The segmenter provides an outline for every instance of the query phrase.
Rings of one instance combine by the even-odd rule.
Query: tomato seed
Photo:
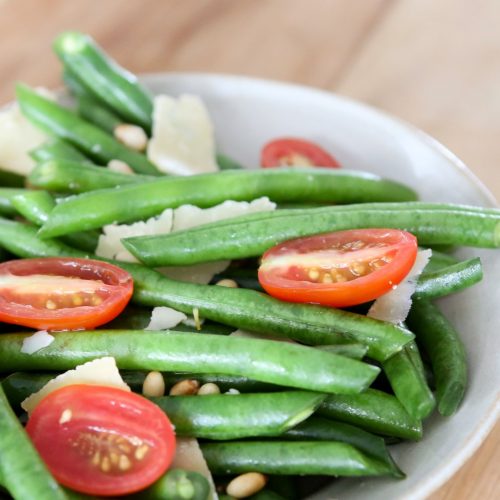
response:
[[[122,454],[119,459],[119,468],[121,471],[125,471],[130,469],[132,464],[131,463],[129,459],[126,455]]]
[[[142,445],[136,449],[134,456],[136,460],[143,460],[149,450],[149,446],[147,445]]]

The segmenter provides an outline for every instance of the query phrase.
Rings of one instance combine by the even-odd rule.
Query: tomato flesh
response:
[[[133,280],[129,273],[108,263],[93,260],[70,258],[41,258],[10,261],[0,264],[0,321],[41,329],[55,330],[70,329],[90,329],[103,324],[115,318],[124,308],[130,299],[133,291]]]
[[[335,158],[334,158],[321,147],[309,141],[296,138],[281,138],[272,141],[265,145],[261,153],[261,167],[291,166],[311,166],[337,168],[341,166]]]
[[[337,307],[346,307],[359,304],[373,300],[386,293],[399,284],[408,274],[415,261],[418,248],[416,238],[408,232],[391,229],[360,229],[317,235],[284,242],[267,251],[263,256],[258,275],[260,284],[270,295],[286,301],[314,303]]]
[[[175,451],[175,435],[168,417],[153,403],[137,394],[110,387],[83,385],[70,385],[54,391],[44,398],[34,410],[26,426],[26,430],[45,463],[58,482],[65,486],[86,494],[105,496],[123,495],[142,490],[158,479],[170,467]]]

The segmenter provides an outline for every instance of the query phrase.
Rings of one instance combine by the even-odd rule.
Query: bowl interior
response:
[[[408,184],[417,190],[422,200],[440,201],[488,206],[496,205],[494,199],[462,163],[441,145],[416,129],[361,104],[324,92],[297,86],[230,76],[194,74],[149,75],[143,80],[156,93],[192,93],[200,95],[207,105],[215,123],[217,143],[221,151],[249,166],[258,166],[260,148],[269,140],[277,137],[292,136],[307,138],[324,146],[347,168],[370,171]],[[450,418],[434,416],[425,422],[423,441],[416,443],[404,443],[390,448],[397,461],[408,476],[405,481],[381,479],[336,481],[330,487],[315,495],[316,499],[333,498],[356,499],[367,498],[374,499],[399,498],[423,498],[446,481],[477,448],[493,425],[499,413],[500,371],[496,356],[500,349],[500,315],[496,308],[500,298],[500,260],[494,250],[460,249],[458,255],[463,258],[476,255],[481,257],[485,276],[484,281],[468,290],[441,300],[440,305],[451,322],[456,326],[465,344],[470,367],[470,383],[464,403],[456,415]]]

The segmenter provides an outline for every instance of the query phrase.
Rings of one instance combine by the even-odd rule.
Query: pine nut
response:
[[[232,288],[238,288],[238,286],[237,282],[231,279],[222,279],[216,283],[215,284],[219,286],[222,286]]]
[[[199,389],[197,394],[199,395],[203,395],[220,394],[220,388],[214,383],[204,383]]]
[[[114,130],[114,135],[117,140],[126,146],[136,151],[143,152],[146,148],[148,139],[146,133],[141,127],[131,124],[124,123],[117,126]]]
[[[168,394],[174,396],[183,395],[192,395],[197,394],[200,385],[197,380],[190,379],[186,379],[179,382],[172,386]]]
[[[236,477],[229,483],[226,489],[227,494],[237,499],[249,497],[262,489],[266,485],[267,479],[263,474],[256,472],[249,472]]]
[[[114,159],[108,162],[107,166],[109,170],[116,172],[128,174],[132,174],[134,173],[130,166],[126,163],[120,160]]]
[[[144,380],[142,390],[143,395],[149,397],[159,397],[164,396],[165,392],[165,384],[163,376],[160,372],[156,371],[152,371],[147,374]]]

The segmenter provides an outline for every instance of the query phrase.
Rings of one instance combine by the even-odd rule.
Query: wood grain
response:
[[[494,0],[473,2],[450,0],[408,0],[396,3],[381,22],[364,48],[346,69],[337,87],[339,92],[372,104],[409,121],[431,134],[457,154],[483,181],[499,200],[500,198],[500,179],[498,163],[500,159],[500,100],[499,96],[500,74],[500,37],[498,26],[500,15],[500,2]]]
[[[49,49],[53,38],[62,30],[77,29],[90,33],[120,62],[135,72],[166,71],[203,71],[237,73],[298,82],[337,91],[386,110],[422,128],[443,142],[459,155],[500,199],[500,180],[496,164],[500,158],[500,66],[500,32],[498,28],[500,2],[493,0],[468,1],[464,0],[365,0],[359,3],[348,0],[126,0],[0,0],[0,103],[12,99],[15,81],[24,81],[32,85],[55,86],[59,84],[59,65]],[[448,483],[432,496],[432,500],[489,499],[500,498],[498,466],[500,462],[500,427],[499,423],[479,451]]]

